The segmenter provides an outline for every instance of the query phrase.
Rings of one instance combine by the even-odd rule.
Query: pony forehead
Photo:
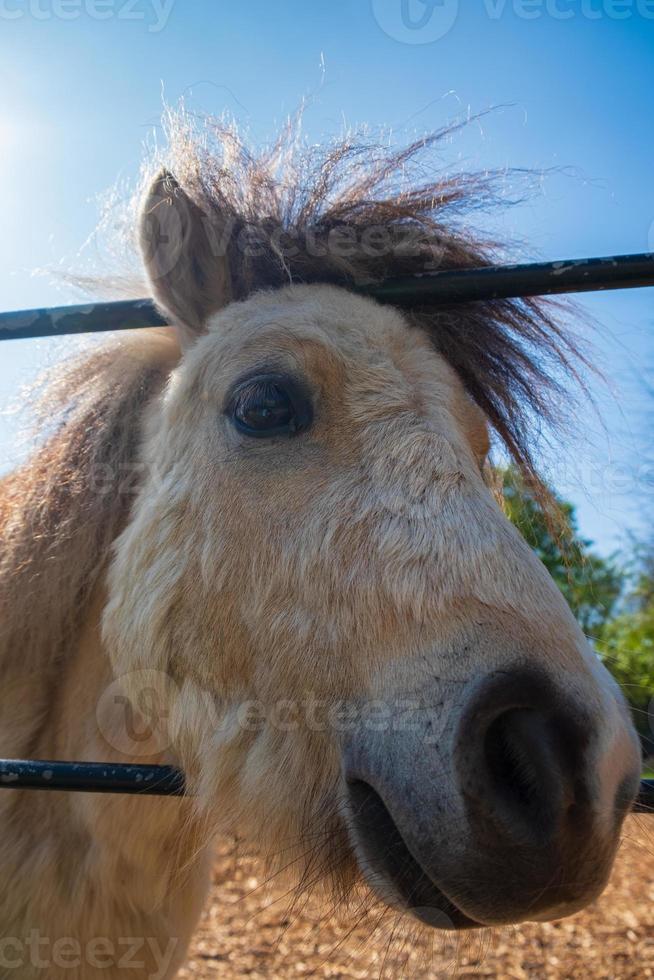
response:
[[[459,391],[461,384],[455,373],[435,348],[425,331],[411,325],[399,310],[333,285],[299,284],[272,291],[257,293],[243,301],[232,304],[210,318],[207,324],[207,333],[196,346],[195,364],[198,369],[216,370],[220,375],[261,362],[289,362],[314,374],[330,375],[334,383],[343,382],[352,371],[377,374],[381,383],[383,374],[387,381],[392,377],[412,388],[421,380],[437,381]]]
[[[231,304],[210,318],[206,326],[209,333],[221,336],[231,336],[236,332],[243,338],[272,327],[291,332],[296,336],[311,339],[324,338],[327,342],[337,340],[340,345],[350,337],[360,338],[369,337],[371,341],[379,343],[387,332],[399,334],[409,330],[408,322],[397,308],[382,305],[367,297],[358,295],[342,287],[324,284],[292,284],[279,289],[256,292],[245,300]]]

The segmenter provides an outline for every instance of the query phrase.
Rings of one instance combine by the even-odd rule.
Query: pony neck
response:
[[[200,839],[200,828],[193,816],[190,801],[178,798],[141,797],[128,795],[82,794],[40,794],[40,805],[65,818],[55,831],[58,836],[65,835],[71,817],[77,834],[82,826],[92,840],[99,874],[104,875],[108,866],[122,865],[128,876],[129,901],[145,910],[159,907],[170,894],[196,875],[198,865],[205,860],[207,848]],[[41,729],[35,754],[38,758],[108,762],[136,762],[151,764],[176,764],[177,760],[169,754],[130,756],[118,750],[106,737],[113,721],[107,712],[115,701],[115,731],[124,726],[124,703],[110,694],[113,680],[110,662],[101,640],[100,626],[105,597],[101,586],[92,598],[87,619],[82,627],[75,652],[62,667],[59,689],[54,694],[50,711]],[[102,732],[98,720],[100,703],[102,707]]]

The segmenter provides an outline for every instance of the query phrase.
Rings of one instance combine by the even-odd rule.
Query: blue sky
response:
[[[0,0],[0,310],[75,301],[75,294],[56,280],[55,269],[75,267],[78,251],[98,221],[97,196],[117,180],[136,176],[144,140],[158,127],[163,95],[171,104],[183,96],[194,112],[232,112],[262,143],[306,95],[312,96],[304,127],[312,141],[357,123],[391,127],[398,141],[440,126],[453,116],[499,107],[450,146],[452,167],[531,167],[548,172],[533,198],[492,222],[501,233],[522,243],[514,252],[517,258],[556,258],[654,249],[654,114],[651,107],[654,70],[654,0],[484,0],[475,4],[444,0],[344,0],[216,2],[189,0]],[[654,289],[585,296],[580,305],[600,327],[590,330],[597,361],[611,378],[611,390],[594,385],[602,421],[584,407],[573,430],[549,452],[545,460],[558,487],[577,504],[581,528],[605,553],[624,543],[627,532],[642,533],[654,479],[643,465],[651,419],[641,383],[654,368]],[[21,384],[62,352],[63,342],[5,342],[0,349],[0,403],[12,402]],[[20,452],[15,415],[0,415],[0,468],[10,465]]]

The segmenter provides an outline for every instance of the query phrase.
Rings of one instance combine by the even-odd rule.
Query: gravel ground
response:
[[[379,911],[372,911],[363,917],[321,916],[318,905],[292,908],[286,889],[278,882],[267,883],[255,857],[241,854],[233,842],[222,842],[218,851],[212,893],[181,978],[292,978],[311,976],[323,978],[426,978],[455,977],[465,980],[476,977],[605,980],[654,977],[654,817],[631,817],[625,828],[624,839],[609,887],[597,903],[572,918],[556,922],[469,933],[463,937],[414,929],[402,936],[395,916],[387,915],[380,922]]]

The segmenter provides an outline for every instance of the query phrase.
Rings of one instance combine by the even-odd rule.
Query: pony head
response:
[[[639,747],[621,694],[589,646],[554,582],[503,513],[485,478],[490,435],[501,440],[533,485],[540,486],[529,448],[527,420],[562,398],[547,364],[571,367],[575,346],[534,301],[498,301],[445,310],[400,311],[357,294],[357,285],[375,278],[488,262],[488,250],[442,222],[487,185],[462,178],[407,185],[406,167],[423,144],[398,154],[363,154],[351,143],[333,147],[312,167],[281,167],[279,154],[251,159],[232,131],[223,131],[220,160],[180,136],[174,172],[159,172],[147,190],[141,209],[141,245],[152,294],[180,336],[181,356],[162,395],[149,406],[141,450],[146,473],[126,527],[114,545],[103,634],[117,672],[130,678],[144,672],[164,678],[160,693],[168,713],[172,756],[183,765],[200,811],[220,827],[236,826],[267,852],[298,868],[305,883],[329,876],[341,888],[362,878],[383,901],[437,927],[460,928],[560,916],[579,909],[603,890],[639,776]]]

